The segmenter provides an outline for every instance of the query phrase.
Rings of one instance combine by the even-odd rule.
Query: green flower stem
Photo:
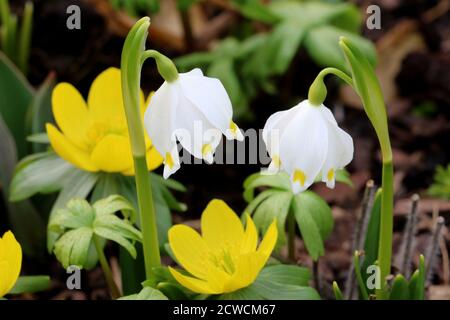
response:
[[[142,54],[141,63],[142,65],[146,59],[151,58],[155,60],[159,74],[163,77],[165,81],[169,82],[173,82],[177,80],[179,76],[178,71],[175,65],[169,58],[155,50],[147,50]]]
[[[28,65],[28,61],[30,53],[31,36],[32,32],[33,10],[33,2],[26,2],[20,30],[19,45],[17,62],[19,67],[25,75],[27,73]]]
[[[378,253],[378,264],[380,268],[381,289],[375,291],[378,299],[387,299],[386,282],[386,277],[390,274],[392,253],[393,215],[392,217],[393,209],[393,165],[392,160],[383,163],[382,174],[382,186],[381,205],[380,228],[380,233]]]
[[[147,280],[151,277],[152,268],[160,266],[160,256],[158,236],[157,231],[156,216],[154,206],[150,176],[148,172],[145,155],[138,157],[134,157],[135,170],[136,176],[136,183],[138,199],[141,214],[140,221],[143,236],[144,250],[144,258]]]
[[[104,254],[100,240],[97,235],[93,234],[93,239],[94,245],[96,249],[100,264],[104,273],[106,279],[111,295],[114,300],[119,298],[121,295],[119,290],[113,278],[111,269]]]
[[[380,268],[381,288],[375,291],[377,299],[384,299],[388,298],[388,289],[386,283],[386,276],[390,274],[392,253],[393,213],[393,174],[392,151],[390,142],[387,118],[387,113],[381,88],[373,67],[367,59],[350,39],[341,36],[339,44],[351,68],[354,88],[360,97],[363,103],[365,111],[374,128],[378,138],[383,159],[382,182],[381,209],[379,237],[378,258],[378,264]]]
[[[141,71],[142,65],[141,61],[150,24],[150,20],[147,16],[138,21],[131,30],[126,38],[122,54],[121,67],[122,86],[125,111],[128,125],[131,145],[135,168],[135,176],[138,199],[140,221],[140,225],[143,236],[143,245],[145,268],[146,276],[147,280],[151,279],[153,268],[161,265],[160,258],[159,244],[157,233],[156,215],[153,201],[151,181],[148,172],[144,131],[143,125],[140,113],[140,89]]]
[[[295,240],[295,234],[296,222],[293,210],[291,209],[288,214],[287,218],[288,230],[288,258],[293,262],[295,262],[296,253]]]
[[[335,68],[330,67],[324,69],[318,74],[316,78],[311,85],[308,94],[308,100],[314,105],[319,106],[323,103],[325,99],[327,94],[327,90],[324,81],[324,77],[329,74],[333,74],[337,76],[348,84],[353,87],[353,82],[352,78],[342,71]]]

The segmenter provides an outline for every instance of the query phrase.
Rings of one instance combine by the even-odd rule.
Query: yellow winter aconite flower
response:
[[[169,231],[169,244],[177,260],[192,276],[185,275],[169,267],[170,272],[179,283],[194,292],[206,294],[218,294],[230,292],[246,287],[254,282],[270,256],[277,240],[278,233],[275,220],[269,227],[258,248],[258,235],[257,230],[252,219],[248,216],[245,230],[238,216],[222,200],[212,200],[202,214],[201,221],[202,236],[186,225],[175,225]]]
[[[93,172],[117,172],[127,175],[134,175],[134,166],[129,139],[128,128],[123,105],[120,70],[116,68],[109,68],[96,77],[90,88],[87,103],[75,87],[68,83],[61,83],[56,86],[52,95],[52,105],[54,117],[60,130],[50,123],[46,125],[47,133],[53,149],[62,158],[83,170]],[[150,140],[146,135],[147,164],[150,170],[157,168],[162,162],[162,157],[153,146]],[[144,114],[146,103],[141,91],[141,118]]]
[[[16,240],[12,232],[8,231],[0,239],[0,297],[2,297],[8,293],[12,289],[16,282],[19,276],[21,268],[22,258],[22,250],[20,244]]]

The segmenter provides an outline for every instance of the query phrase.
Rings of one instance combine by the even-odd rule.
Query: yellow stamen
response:
[[[202,148],[202,155],[205,156],[211,153],[212,152],[212,148],[211,144],[204,144]]]
[[[334,169],[330,169],[327,174],[327,177],[328,181],[332,181],[334,179],[334,175],[335,175]]]
[[[230,121],[230,125],[229,128],[231,131],[234,137],[236,137],[239,129],[237,125],[232,121]]]
[[[306,176],[304,172],[300,170],[295,170],[294,175],[293,181],[295,182],[299,182],[302,187],[304,186],[306,180]]]
[[[171,170],[174,166],[174,162],[172,156],[169,152],[166,152],[166,155],[165,162],[169,167]]]

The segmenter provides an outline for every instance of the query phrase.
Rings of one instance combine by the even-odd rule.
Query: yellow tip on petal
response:
[[[202,156],[204,157],[208,155],[212,152],[213,148],[212,150],[212,145],[210,144],[204,144],[202,148]]]
[[[174,163],[172,155],[168,152],[166,152],[165,163],[171,170],[174,167]]]
[[[272,160],[273,164],[276,168],[280,168],[281,162],[281,161],[278,155],[274,155],[273,157],[272,155]]]
[[[301,170],[295,170],[294,175],[293,181],[295,182],[299,182],[302,187],[305,185],[306,177],[305,173]]]
[[[330,169],[327,174],[327,179],[328,181],[332,181],[334,179],[335,173],[334,169]]]
[[[230,121],[230,125],[229,128],[231,131],[233,136],[236,137],[238,136],[239,127],[232,121]]]

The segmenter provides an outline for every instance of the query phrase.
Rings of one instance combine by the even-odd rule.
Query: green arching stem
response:
[[[97,235],[93,234],[93,242],[96,249],[100,264],[102,268],[107,283],[110,290],[111,295],[114,300],[119,298],[121,295],[119,290],[113,278],[111,269],[104,254],[100,240]]]
[[[330,67],[324,69],[318,74],[316,78],[311,85],[308,94],[308,99],[310,103],[316,106],[320,106],[324,101],[328,92],[324,83],[324,77],[329,74],[333,74],[337,76],[348,84],[353,87],[353,82],[352,78],[342,71],[335,68]]]
[[[152,58],[155,60],[159,74],[163,77],[165,81],[169,82],[173,82],[177,80],[179,76],[178,75],[178,71],[174,63],[169,58],[155,50],[147,50],[143,52],[141,59],[141,64],[143,64],[147,58]]]
[[[125,112],[127,120],[135,168],[135,176],[140,218],[140,225],[143,236],[143,246],[146,278],[151,280],[153,268],[160,266],[160,258],[159,243],[157,233],[156,215],[154,206],[150,176],[149,177],[146,156],[146,150],[143,125],[140,113],[140,84],[141,70],[142,66],[141,61],[142,57],[150,21],[149,17],[144,17],[138,21],[129,33],[126,39],[122,53],[121,68],[122,86]]]

